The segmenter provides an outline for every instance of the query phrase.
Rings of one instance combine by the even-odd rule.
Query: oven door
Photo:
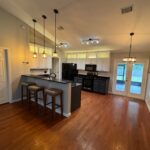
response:
[[[91,90],[92,92],[93,88],[93,79],[85,78],[84,77],[83,84],[83,89],[87,90]]]

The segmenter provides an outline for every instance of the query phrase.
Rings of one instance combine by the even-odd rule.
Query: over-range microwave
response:
[[[96,69],[97,65],[95,64],[86,64],[85,67],[85,71],[94,71],[92,72],[96,71]]]

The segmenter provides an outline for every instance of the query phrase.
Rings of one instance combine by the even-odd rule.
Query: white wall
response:
[[[150,112],[150,72],[148,76],[147,88],[146,97],[146,102],[149,110]]]

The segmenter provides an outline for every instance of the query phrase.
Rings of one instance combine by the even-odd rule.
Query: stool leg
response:
[[[52,119],[55,119],[55,97],[52,96]]]
[[[44,97],[44,112],[46,115],[46,104],[47,98],[47,94],[45,92]]]
[[[21,99],[23,105],[23,86],[21,86]]]
[[[26,89],[26,94],[27,100],[28,102],[28,97],[29,99],[28,94],[28,86]]]
[[[38,93],[37,91],[33,94],[35,95],[34,98],[35,96],[36,108],[38,108]]]
[[[63,98],[61,93],[60,97],[60,101],[61,111],[61,116],[63,116]]]
[[[29,110],[31,106],[31,92],[32,91],[28,90],[28,98]]]

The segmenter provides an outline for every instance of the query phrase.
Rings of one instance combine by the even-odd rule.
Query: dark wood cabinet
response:
[[[83,81],[83,77],[79,77],[81,76],[77,77],[79,76],[75,77],[74,78],[74,82],[77,83],[81,83],[82,85]]]
[[[109,81],[109,77],[96,77],[95,79],[94,77],[93,90],[95,92],[97,92],[103,94],[108,94]]]
[[[74,77],[74,82],[77,83],[81,83],[82,85],[82,89],[85,90],[91,91],[103,94],[108,94],[109,82],[110,77],[109,79],[109,77],[97,76],[93,76],[92,78],[90,77],[89,79],[89,76],[83,75],[82,76],[80,75],[76,77]]]
[[[80,84],[74,84],[73,86],[72,84],[71,97],[71,112],[75,111],[77,109],[81,106],[81,93],[82,85]]]

